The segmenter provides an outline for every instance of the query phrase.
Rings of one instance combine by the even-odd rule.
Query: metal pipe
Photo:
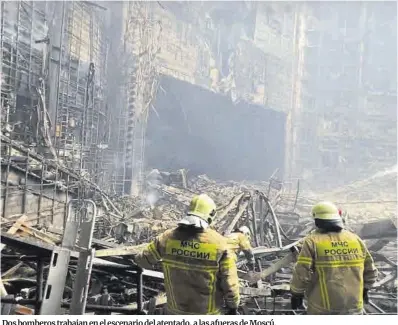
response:
[[[43,277],[44,273],[44,264],[42,259],[38,259],[37,262],[37,268],[36,281],[37,279],[36,288],[36,300],[35,311],[35,315],[38,315],[40,310],[41,303],[43,296],[43,289],[44,281]]]
[[[371,301],[369,301],[368,304],[374,308],[379,312],[382,314],[385,314],[385,311],[379,307],[374,303]]]
[[[260,230],[259,228],[260,234],[260,245],[263,246],[264,246],[265,240],[264,223],[265,223],[266,216],[264,213],[263,201],[260,195],[256,198],[258,199],[258,204],[260,223]]]
[[[138,310],[136,309],[124,307],[107,306],[95,305],[89,304],[91,305],[86,305],[86,310],[89,311],[106,311],[123,313],[128,314],[137,314]],[[5,298],[1,298],[1,303],[4,304],[11,304],[28,305],[35,306],[37,302],[36,301],[35,299],[25,299]],[[70,307],[70,303],[61,302],[61,307],[64,308],[68,308]],[[40,305],[43,301],[39,301]]]
[[[268,206],[270,212],[275,225],[277,243],[279,248],[283,247],[282,246],[281,236],[280,231],[280,226],[275,213],[272,207],[272,206],[267,198],[263,196],[263,197],[265,201]]]
[[[69,197],[69,191],[66,191],[66,195],[64,207],[63,220],[63,224],[64,228],[65,228],[67,220],[68,207]],[[66,188],[69,188],[70,178],[69,174],[67,174],[66,184]]]
[[[140,268],[138,269],[137,270],[137,310],[138,314],[143,312],[143,276],[142,269]]]
[[[65,130],[60,130],[64,132],[64,139],[62,148],[63,152],[62,158],[65,162],[67,156],[66,152],[69,129],[69,109],[70,105],[69,101],[70,95],[71,80],[71,76],[72,52],[73,54],[72,46],[74,42],[69,41],[68,56],[68,71],[67,73],[68,77],[66,89],[66,101],[64,98],[64,92],[62,95],[62,100],[61,111],[65,120],[61,119],[61,123],[64,122],[65,124]],[[73,21],[75,5],[72,5],[68,12]],[[67,114],[63,114],[65,109],[66,106],[66,113]],[[61,139],[62,142],[62,136]]]
[[[3,255],[2,253],[1,258],[1,259],[5,261],[8,260],[27,261],[37,261],[38,257],[35,255]]]
[[[30,156],[28,151],[26,158],[25,173],[24,177],[23,192],[22,211],[23,214],[25,214],[27,209],[27,201],[28,183],[28,176],[29,164]]]
[[[51,211],[51,222],[53,223],[55,219],[55,203],[57,200],[57,186],[55,185],[54,184],[53,191]],[[59,174],[58,165],[55,170],[55,184],[59,183],[58,182],[58,178]],[[58,204],[57,205],[58,207]]]
[[[43,189],[44,182],[45,164],[43,163],[41,163],[41,172],[40,183],[40,187],[38,203],[38,209],[37,214],[38,212],[38,218],[42,217],[41,216],[41,211],[43,195],[44,187]]]
[[[7,148],[8,155],[7,160],[7,164],[5,180],[4,195],[2,214],[3,218],[5,218],[7,213],[7,209],[9,192],[9,183],[8,183],[10,171],[11,159],[11,153],[12,153],[11,149],[11,145],[8,145]]]
[[[54,140],[53,142],[55,149],[57,149],[57,135],[58,115],[58,111],[60,91],[60,86],[62,67],[62,54],[63,42],[63,38],[65,19],[65,1],[62,1],[62,14],[60,34],[59,53],[59,62],[57,79],[56,102],[55,108],[54,127],[55,127],[54,134]],[[58,156],[59,154],[59,150],[57,150],[56,151]]]
[[[32,44],[34,43],[33,37],[34,39],[34,21],[39,19],[35,17],[35,12],[34,3],[33,1],[29,4],[30,6],[30,23],[29,56],[29,64],[28,62],[29,68],[27,86],[28,92],[32,93],[33,84],[32,77],[33,72],[32,63],[32,56],[33,58],[32,52],[33,48]],[[32,109],[34,106],[34,96],[29,96],[31,98],[29,99],[30,105],[29,105]],[[24,195],[24,209],[26,209],[27,191],[28,190],[25,190]],[[29,132],[28,128],[25,128],[24,133],[24,137],[26,140]],[[28,155],[27,164],[28,166],[29,161],[29,157]],[[25,180],[27,179],[27,171],[26,173]],[[25,181],[25,186],[27,186],[27,184]]]
[[[253,197],[254,195],[251,197],[250,204],[248,207],[248,211],[250,208],[250,211],[252,215],[252,220],[253,232],[255,244],[256,246],[260,246],[258,238],[257,216],[257,214],[258,212],[255,205],[257,202]],[[246,214],[249,215],[249,213]],[[260,199],[261,201],[261,198]]]

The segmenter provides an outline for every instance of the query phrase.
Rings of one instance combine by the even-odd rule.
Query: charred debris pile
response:
[[[123,248],[127,246],[138,252],[153,238],[165,230],[175,226],[186,210],[192,195],[205,192],[216,201],[218,208],[214,226],[221,234],[229,234],[236,226],[247,225],[254,235],[252,242],[257,263],[257,273],[247,272],[245,257],[239,256],[238,262],[242,301],[241,314],[290,314],[289,284],[292,267],[297,255],[296,244],[313,228],[313,222],[308,214],[308,209],[315,201],[300,194],[298,181],[288,183],[271,176],[268,182],[253,184],[230,182],[217,182],[205,176],[189,177],[185,169],[170,173],[153,170],[147,175],[145,189],[141,198],[100,196],[92,198],[97,205],[93,238],[91,244],[94,249],[90,281],[87,292],[86,311],[101,314],[134,312],[137,308],[151,314],[160,313],[166,301],[163,284],[163,275],[160,268],[144,271],[142,284],[137,286],[137,273],[132,272],[133,264]],[[50,261],[51,251],[64,243],[65,233],[59,229],[32,224],[26,215],[17,215],[1,221],[2,232],[1,293],[3,302],[9,300],[10,304],[3,304],[3,313],[31,314],[38,311],[43,294],[43,288],[51,268]],[[378,282],[370,294],[370,303],[366,305],[366,313],[397,313],[397,240],[396,224],[392,218],[377,218],[364,220],[359,216],[350,216],[347,225],[365,239],[380,271]],[[73,305],[74,283],[80,275],[78,258],[81,247],[77,244],[70,248],[70,262],[61,292],[63,312],[68,313],[68,307]]]

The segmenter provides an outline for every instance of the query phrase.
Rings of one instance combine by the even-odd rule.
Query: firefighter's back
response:
[[[179,227],[166,232],[159,243],[162,248],[162,263],[164,272],[167,295],[167,302],[168,312],[172,314],[219,314],[223,304],[223,295],[221,291],[217,280],[220,267],[220,262],[227,251],[227,243],[225,238],[210,228],[198,230]]]
[[[357,235],[346,230],[338,232],[332,232],[324,233],[317,231],[308,236],[313,245],[315,260],[315,274],[314,283],[316,283],[308,292],[308,311],[312,314],[350,314],[361,313],[363,304],[363,272],[366,255],[366,251]]]

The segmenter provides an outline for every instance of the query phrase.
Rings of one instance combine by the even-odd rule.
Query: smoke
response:
[[[149,204],[151,208],[154,208],[156,203],[159,199],[160,197],[156,190],[151,190],[151,191],[147,193],[146,197],[145,197],[147,204]]]
[[[153,209],[156,203],[160,198],[158,191],[154,188],[151,186],[163,184],[162,183],[162,177],[158,169],[152,169],[146,176],[147,187],[147,191],[145,197],[145,202]]]
[[[388,169],[383,170],[385,171],[380,171],[376,173],[372,176],[371,175],[370,179],[383,177],[389,175],[389,174],[393,174],[397,175],[398,171],[398,165],[396,165]]]

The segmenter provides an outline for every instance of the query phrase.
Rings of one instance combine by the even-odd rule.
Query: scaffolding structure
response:
[[[45,47],[42,43],[47,36],[48,28],[45,17],[44,10],[45,4],[40,2],[13,2],[1,1],[1,8],[1,84],[1,124],[2,132],[13,136],[15,140],[36,143],[38,139],[37,120],[35,109],[39,97],[38,90],[45,72]]]
[[[82,2],[63,2],[64,7],[62,15],[64,23],[61,33],[60,47],[61,51],[61,60],[57,62],[58,67],[57,102],[57,110],[55,114],[55,128],[54,141],[58,156],[62,156],[62,160],[71,168],[80,170],[83,174],[88,173],[95,182],[101,185],[105,185],[104,172],[108,169],[105,152],[109,136],[107,126],[108,119],[105,100],[106,92],[106,80],[105,75],[107,64],[106,56],[107,46],[104,37],[105,22],[102,11]]]
[[[1,92],[2,133],[12,139],[28,144],[37,152],[83,175],[89,175],[94,182],[105,187],[107,183],[106,174],[111,165],[106,151],[109,135],[107,124],[109,117],[106,110],[106,94],[107,44],[104,35],[105,23],[103,10],[85,2],[73,2],[1,1],[1,47],[2,51],[1,66],[2,77]]]

